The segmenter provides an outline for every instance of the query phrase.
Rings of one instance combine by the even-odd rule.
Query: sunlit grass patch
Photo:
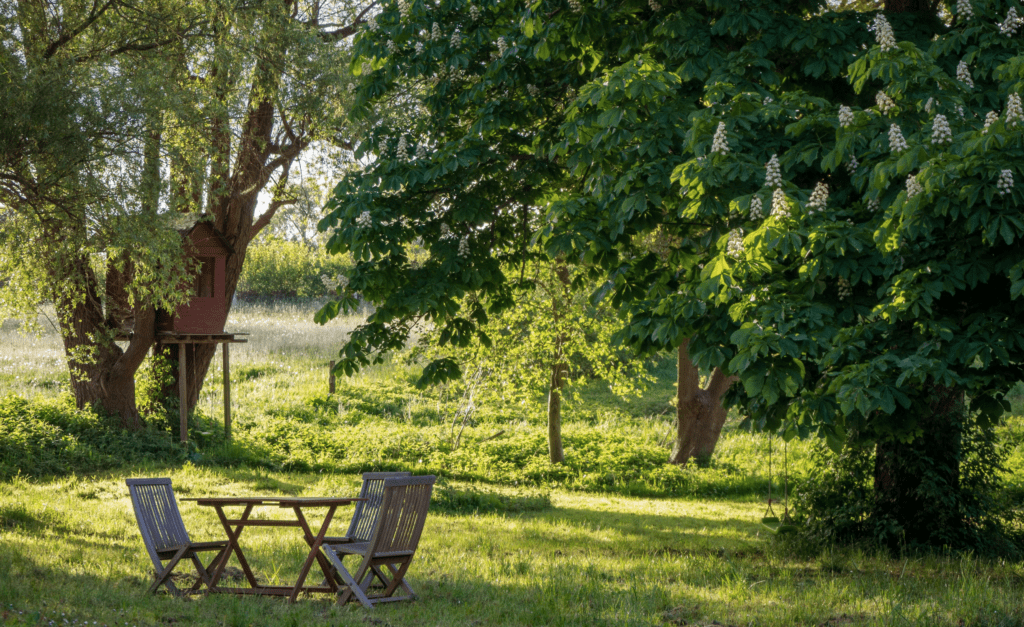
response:
[[[178,496],[276,494],[355,494],[359,484],[358,475],[284,473],[187,465],[181,469],[139,468],[102,475],[35,482],[20,479],[0,484],[0,512],[13,513],[14,524],[0,524],[0,612],[8,611],[4,624],[38,624],[41,617],[111,625],[221,624],[232,625],[382,624],[399,625],[785,625],[897,625],[932,626],[1024,624],[1024,571],[1019,565],[980,561],[969,556],[890,558],[864,550],[838,549],[812,553],[768,539],[759,524],[760,505],[751,502],[654,499],[554,491],[548,508],[526,512],[457,513],[432,511],[409,576],[420,600],[367,610],[352,605],[339,609],[326,597],[305,598],[293,606],[277,599],[219,596],[189,600],[144,595],[151,567],[143,549],[124,484],[125,476],[171,476]],[[293,580],[307,550],[297,530],[284,528],[248,528],[241,541],[261,581],[285,584]],[[181,501],[182,514],[194,540],[215,539],[224,534],[210,509]],[[259,516],[286,516],[276,509],[266,508]],[[345,528],[347,512],[340,512],[336,529]]]

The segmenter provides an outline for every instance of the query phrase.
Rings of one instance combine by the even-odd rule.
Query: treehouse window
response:
[[[197,259],[199,266],[195,284],[195,296],[205,298],[214,296],[214,275],[215,261],[213,257],[200,257]]]

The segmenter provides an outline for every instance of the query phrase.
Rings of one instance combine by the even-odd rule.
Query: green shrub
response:
[[[300,242],[293,242],[275,238],[268,238],[254,243],[248,247],[237,291],[239,297],[247,299],[262,298],[280,298],[285,297],[314,298],[327,295],[327,290],[320,276],[325,275],[333,278],[348,271],[352,264],[348,256],[331,256],[322,251],[313,251]]]
[[[159,461],[183,461],[184,453],[165,432],[150,428],[128,433],[116,426],[116,422],[89,409],[77,410],[70,395],[65,394],[57,398],[28,400],[12,395],[0,398],[0,480],[16,476],[46,476],[90,472],[116,467],[124,464]]]

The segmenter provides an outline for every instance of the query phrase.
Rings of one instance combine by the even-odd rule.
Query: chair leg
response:
[[[402,576],[399,579],[399,585],[403,588],[407,595],[413,597],[417,596],[409,584],[404,576],[404,571]],[[398,577],[399,570],[390,564],[386,564],[387,567],[391,572],[393,578]],[[404,566],[406,571],[410,562],[406,562]]]
[[[173,584],[169,578],[171,573],[185,554],[189,551],[189,547],[185,546],[180,549],[171,559],[168,565],[156,573],[156,578],[154,582],[146,593],[155,593],[161,584],[167,585],[172,594],[178,596],[182,594]]]
[[[211,588],[211,579],[210,568],[213,567],[227,550],[227,546],[216,554],[207,566],[204,566],[196,553],[192,551],[191,558],[194,566],[197,572],[198,576],[197,580],[190,589],[189,592],[197,592],[202,584],[206,584],[207,588]]]
[[[336,553],[327,546],[326,555],[336,570],[336,574],[340,577],[345,586],[344,592],[339,592],[338,604],[343,605],[349,601],[354,595],[364,607],[372,608],[373,604],[366,594],[363,588],[344,566]],[[363,566],[357,574],[364,575]],[[364,566],[367,561],[364,557]]]
[[[392,571],[393,576],[381,597],[391,597],[400,584],[404,586],[404,576],[411,562],[411,558],[408,558],[402,562],[399,568],[395,569],[393,565],[389,563],[385,565]],[[405,586],[409,593],[412,594],[412,590]]]

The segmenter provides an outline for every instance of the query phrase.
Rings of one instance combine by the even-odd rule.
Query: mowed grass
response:
[[[124,486],[125,476],[169,474],[179,496],[283,493],[297,495],[354,494],[359,477],[186,467],[175,469],[137,468],[93,477],[0,484],[0,614],[6,624],[45,624],[166,625],[170,624],[253,625],[766,625],[1024,625],[1024,570],[1020,565],[977,561],[969,557],[930,557],[896,560],[855,550],[830,550],[807,556],[765,537],[757,521],[760,507],[754,503],[635,498],[554,491],[551,510],[517,514],[431,514],[410,577],[420,597],[416,602],[381,606],[369,612],[354,604],[339,608],[321,594],[290,605],[282,600],[212,595],[188,600],[145,595],[151,565],[144,552]],[[242,535],[245,551],[262,582],[292,582],[305,554],[305,546],[295,529],[250,528]],[[211,510],[182,502],[182,513],[194,539],[212,539],[224,535]]]
[[[415,391],[416,369],[395,359],[338,382],[339,395],[327,396],[327,364],[359,318],[341,319],[321,328],[311,321],[313,308],[303,304],[236,305],[226,329],[249,334],[249,343],[231,346],[234,445],[219,443],[221,359],[215,359],[198,407],[202,416],[193,437],[202,441],[194,462],[180,466],[128,467],[97,475],[0,481],[0,624],[194,625],[817,625],[1024,626],[1024,565],[962,556],[913,556],[897,559],[859,548],[815,548],[774,539],[761,525],[768,474],[768,439],[728,427],[708,468],[664,469],[686,488],[671,498],[628,496],[631,489],[668,494],[664,486],[611,483],[615,492],[604,492],[591,476],[563,476],[545,462],[543,402],[507,408],[484,398],[453,453],[459,392]],[[479,495],[551,493],[548,508],[484,508],[434,507],[410,576],[420,600],[364,610],[356,605],[338,608],[325,596],[306,598],[292,606],[279,599],[220,596],[185,600],[145,594],[152,572],[134,519],[123,479],[135,476],[171,476],[179,497],[234,494],[349,495],[358,492],[358,471],[391,466],[461,478],[438,487],[438,493]],[[628,472],[630,443],[667,458],[673,434],[673,362],[657,365],[658,383],[642,397],[621,402],[595,382],[565,414],[566,455],[581,469],[591,441],[620,438],[624,449],[591,462],[602,473]],[[0,384],[4,393],[53,396],[68,387],[58,337],[42,318],[44,335],[25,338],[10,321],[0,327]],[[261,580],[272,584],[292,582],[306,552],[297,530],[249,528],[242,542]],[[509,442],[526,442],[534,474],[509,464],[522,480],[503,482],[499,473],[469,464],[478,452]],[[275,425],[335,435],[351,442],[348,451],[325,450],[319,458],[295,450],[305,442],[272,441],[266,435]],[[1024,421],[1016,417],[1003,428],[1010,451],[1007,478],[1020,491],[1024,485]],[[182,501],[183,516],[195,541],[224,537],[213,511]],[[793,441],[787,446],[789,471],[794,482],[807,473],[812,443]],[[784,448],[775,440],[773,473],[777,491]],[[1011,399],[1018,416],[1024,403],[1020,385]],[[348,519],[342,512],[332,531],[343,532]],[[436,456],[433,461],[412,455],[418,447]],[[288,467],[310,467],[316,472],[286,472]]]

